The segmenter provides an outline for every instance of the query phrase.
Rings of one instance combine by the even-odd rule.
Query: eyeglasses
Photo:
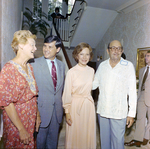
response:
[[[122,47],[118,47],[112,46],[114,47],[109,47],[109,49],[112,49],[110,50],[114,52],[116,50],[119,52],[121,52],[123,48]]]

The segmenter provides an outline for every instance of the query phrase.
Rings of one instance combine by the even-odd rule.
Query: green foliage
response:
[[[22,28],[22,29],[26,29],[30,30],[33,34],[37,35],[38,32],[40,32],[45,38],[47,34],[48,33],[47,28],[51,27],[49,25],[43,18],[47,19],[47,17],[46,13],[42,12],[39,14],[39,13],[35,15],[35,13],[34,13],[30,10],[27,8],[25,8],[26,10],[23,14],[25,18],[24,19],[22,25],[23,23]]]
[[[33,13],[35,13],[33,14],[38,13],[41,18],[41,15],[40,15],[42,12],[42,5],[41,1],[37,0],[34,0],[33,9]]]

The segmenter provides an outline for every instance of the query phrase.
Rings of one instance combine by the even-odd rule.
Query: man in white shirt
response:
[[[133,124],[136,111],[137,96],[136,93],[136,80],[134,67],[132,63],[120,57],[123,52],[123,48],[120,42],[116,40],[114,40],[108,45],[107,54],[108,52],[110,58],[100,64],[96,73],[95,76],[93,84],[93,89],[99,88],[100,93],[97,107],[98,119],[100,127],[101,148],[104,149],[124,149],[124,141],[125,125],[129,127]],[[129,96],[129,100],[127,102],[127,96]]]
[[[129,141],[131,142],[126,142],[125,145],[128,146],[135,146],[140,147],[142,145],[146,145],[148,142],[150,138],[150,68],[149,70],[150,64],[150,52],[149,50],[146,54],[145,59],[147,65],[146,66],[146,67],[141,68],[139,72],[139,81],[138,98],[137,111],[137,115],[136,128],[134,136],[134,140]],[[146,121],[146,114],[148,118],[147,124],[145,125]],[[146,126],[146,128],[144,127]]]

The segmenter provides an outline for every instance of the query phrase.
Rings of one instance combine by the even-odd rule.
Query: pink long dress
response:
[[[65,110],[65,113],[70,113],[72,120],[73,121],[71,126],[69,126],[66,122],[66,137],[65,148],[68,149],[95,149],[96,147],[96,125],[95,112],[95,108],[93,99],[91,95],[92,83],[94,75],[94,71],[91,67],[87,66],[86,67],[82,67],[77,64],[77,65],[69,70],[66,77],[65,85],[62,99],[63,101],[63,106]]]

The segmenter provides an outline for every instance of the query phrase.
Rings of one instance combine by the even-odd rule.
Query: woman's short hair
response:
[[[24,44],[24,46],[27,42],[29,38],[31,38],[35,40],[36,39],[36,35],[34,35],[28,30],[18,30],[20,31],[16,31],[14,34],[13,40],[11,44],[11,46],[16,54],[17,54],[18,49],[18,45],[20,44]]]
[[[88,48],[90,52],[90,62],[92,60],[93,56],[92,49],[90,45],[86,43],[82,42],[83,43],[78,44],[75,48],[72,54],[72,55],[76,62],[78,62],[78,55],[84,48]]]

